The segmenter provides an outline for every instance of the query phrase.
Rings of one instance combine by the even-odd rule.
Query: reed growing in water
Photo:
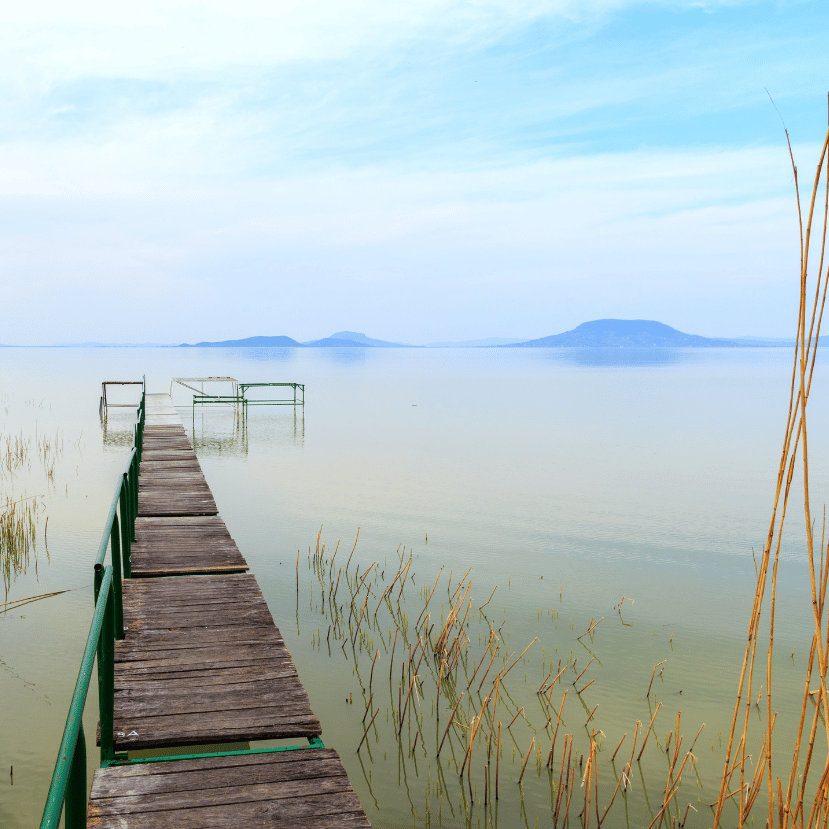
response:
[[[4,589],[4,602],[8,595],[9,588],[17,576],[26,571],[30,562],[30,555],[34,554],[36,563],[36,537],[38,506],[37,499],[33,497],[14,501],[6,500],[6,504],[0,505],[0,570],[2,574]]]
[[[793,366],[787,419],[768,534],[757,567],[757,582],[718,798],[715,805],[714,825],[719,825],[726,808],[737,808],[736,820],[729,815],[728,824],[743,827],[760,801],[767,827],[826,827],[829,822],[829,697],[827,693],[827,672],[829,668],[829,620],[826,606],[829,560],[824,509],[823,531],[818,542],[815,537],[815,524],[810,496],[809,449],[807,435],[807,411],[827,293],[828,268],[824,269],[829,201],[829,177],[826,170],[829,135],[827,131],[814,176],[808,209],[804,217],[799,190],[798,170],[789,144],[797,197],[800,240],[799,304],[796,353]],[[813,633],[793,746],[784,746],[773,739],[777,716],[773,708],[774,643],[778,569],[784,525],[792,492],[792,484],[798,465],[801,472]],[[765,689],[765,718],[761,733],[756,734],[750,714],[758,673]],[[749,771],[749,743],[762,745],[759,762]],[[758,649],[758,640],[768,638],[765,647]]]

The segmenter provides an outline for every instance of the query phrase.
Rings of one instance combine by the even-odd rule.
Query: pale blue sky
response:
[[[793,185],[781,122],[764,89],[769,89],[791,133],[802,175],[810,179],[827,120],[829,4],[824,0],[773,2],[626,2],[622,0],[433,0],[397,5],[380,0],[148,2],[125,10],[101,1],[36,2],[0,13],[0,253],[6,290],[0,318],[0,342],[216,340],[274,333],[310,340],[345,328],[385,339],[413,342],[493,336],[541,337],[599,317],[650,318],[699,334],[791,336],[795,327],[797,232]]]

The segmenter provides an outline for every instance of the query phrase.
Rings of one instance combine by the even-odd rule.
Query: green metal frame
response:
[[[236,395],[223,395],[193,394],[193,411],[197,405],[222,404],[240,406],[246,410],[248,406],[263,405],[290,405],[295,407],[298,405],[304,407],[305,399],[305,384],[277,382],[273,383],[238,383],[237,388],[241,391]],[[266,399],[262,400],[252,400],[246,397],[246,391],[251,388],[260,388],[263,387],[285,387],[293,389],[293,398]],[[296,394],[301,391],[301,398]]]
[[[40,829],[57,829],[65,810],[65,829],[80,829],[86,825],[88,783],[86,744],[82,721],[94,664],[97,658],[98,695],[100,723],[100,764],[102,768],[124,765],[135,765],[193,759],[283,752],[307,748],[325,748],[320,737],[308,737],[308,745],[284,746],[273,748],[207,752],[152,758],[129,759],[128,753],[114,751],[114,661],[115,641],[125,638],[122,586],[123,578],[131,578],[130,557],[131,542],[135,541],[135,522],[138,512],[138,484],[146,411],[143,392],[134,432],[134,446],[127,466],[120,479],[108,514],[94,567],[94,613],[41,822]],[[104,564],[108,548],[110,553],[111,564]]]

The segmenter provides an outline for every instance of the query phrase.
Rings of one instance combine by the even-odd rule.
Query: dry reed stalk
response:
[[[637,762],[640,760],[645,748],[654,723],[656,717],[662,705],[661,701],[657,706],[655,710],[651,720],[642,745],[641,749],[637,758]]]
[[[634,733],[633,740],[630,757],[627,766],[629,770],[632,766],[633,758],[635,751],[636,747],[636,743],[639,729],[641,725],[641,722],[637,720]]]
[[[472,568],[470,567],[462,578],[459,582],[455,590],[452,594],[449,599],[450,605],[454,598],[462,587],[464,583]],[[450,582],[449,587],[451,587],[451,572],[450,575]]]
[[[469,682],[468,687],[470,687],[487,654],[494,638],[495,634],[491,630],[490,636],[481,658]]]
[[[396,627],[394,641],[391,655],[390,664],[390,671],[389,678],[391,683],[392,677],[393,661],[397,638],[399,631]]]
[[[516,660],[505,670],[500,673],[502,680],[523,657],[529,649],[538,639],[538,637],[535,637]]]
[[[434,586],[427,599],[423,609],[415,625],[415,631],[418,628],[420,621],[425,613],[437,587],[438,581],[442,572],[444,568],[442,566],[435,581]]]
[[[806,406],[811,386],[819,336],[826,298],[826,279],[823,274],[827,220],[829,213],[829,182],[828,178],[820,259],[807,339],[807,281],[811,235],[816,200],[829,146],[828,131],[816,170],[804,239],[797,170],[789,141],[789,151],[793,166],[801,237],[800,294],[796,355],[794,365],[786,431],[769,531],[758,571],[757,587],[729,737],[723,776],[714,821],[720,818],[726,794],[738,716],[744,690],[750,700],[759,624],[759,608],[767,591],[769,562],[774,545],[774,563],[771,579],[771,609],[769,623],[769,643],[766,664],[766,686],[767,692],[766,733],[770,733],[772,728],[771,681],[777,570],[782,532],[798,444],[802,435],[803,491],[810,581],[815,628],[815,638],[824,720],[829,730],[829,710],[825,692],[826,684],[827,654],[823,646],[826,635],[824,624],[825,575],[816,576],[810,502]],[[805,776],[800,786],[795,786],[805,715],[802,708],[800,728],[793,752],[789,784],[784,806],[782,802],[782,786],[778,778],[778,826],[784,827],[802,813],[807,781]],[[773,780],[771,761],[771,739],[766,744],[769,825],[774,825]],[[810,812],[809,825],[827,806],[825,789],[819,783]],[[780,522],[776,527],[784,474],[788,469]],[[748,734],[748,715],[743,720],[743,735]],[[797,399],[795,403],[795,377],[799,378]],[[792,801],[796,790],[797,799],[793,810]],[[818,306],[821,312],[815,325]],[[744,812],[741,806],[740,817],[742,823]]]
[[[557,825],[561,799],[566,782],[565,771],[565,767],[568,751],[568,747],[571,737],[565,734],[564,745],[562,755],[562,759],[556,796],[556,800],[554,812],[554,825]]]
[[[342,573],[342,568],[339,568],[338,571],[337,581],[333,591],[332,601],[336,608],[336,598],[340,580],[340,577]]]
[[[0,607],[7,609],[15,609],[29,603],[68,592],[68,590],[61,590],[19,599],[0,603]]]
[[[360,742],[357,749],[358,753],[365,739],[375,720],[377,715],[380,711],[380,708],[378,708],[368,725]]]
[[[579,641],[585,636],[591,633],[598,625],[602,621],[603,621],[604,616],[594,623],[593,618],[586,632],[579,637],[577,637],[577,641]]]
[[[594,682],[595,682],[595,678],[589,681],[581,690],[577,689],[575,689],[577,694],[580,695]]]
[[[412,558],[409,558],[404,569],[401,574],[400,590],[397,596],[397,604],[400,602],[405,585],[412,562]]]
[[[611,762],[613,762],[618,751],[626,738],[627,734],[626,732],[625,732],[622,737],[617,746],[611,758]]]
[[[489,752],[491,745],[493,730],[495,722],[495,718],[499,696],[499,677],[496,677],[496,680],[493,685],[492,700],[493,698],[493,706],[490,718],[490,727],[488,741],[488,760],[489,758]]]
[[[465,694],[461,693],[450,715],[444,734],[438,747],[437,756],[439,756],[443,744],[445,740],[453,721],[458,707],[464,695]]]
[[[582,671],[578,674],[576,678],[573,682],[574,687],[581,677],[587,670],[595,659],[594,656],[588,663]]]
[[[371,693],[373,677],[373,674],[376,662],[379,656],[379,647],[376,652],[375,656],[372,662],[371,673],[370,672],[369,692]]]
[[[653,671],[652,677],[646,694],[646,698],[649,698],[649,696],[655,676],[656,670],[659,666],[665,664],[668,660],[663,660],[655,665]]]
[[[558,674],[553,680],[550,686],[550,692],[547,701],[549,705],[551,702],[551,698],[554,687],[556,682],[561,676],[566,669],[568,667],[566,666],[560,670]]]
[[[358,527],[357,533],[355,538],[355,542],[350,555],[347,561],[345,568],[346,575],[348,575],[348,569],[359,539],[360,527]]]
[[[665,812],[678,791],[681,779],[681,774],[687,760],[692,754],[688,751],[677,774],[676,780],[671,786],[670,782],[667,784],[662,806],[657,814],[646,829],[651,829],[658,820],[661,825]]]
[[[555,744],[563,710],[564,704],[566,700],[567,693],[569,689],[566,688],[559,708],[556,725],[554,731],[552,742],[547,764],[551,769],[552,765],[552,759],[554,755]]]
[[[499,762],[501,750],[500,730],[501,724],[499,720],[498,723],[496,752],[496,766],[495,789],[495,799],[498,800],[499,769]]]
[[[569,818],[569,809],[573,791],[575,776],[575,767],[570,768],[570,782],[568,788],[568,794],[565,808],[564,819],[565,825]],[[572,739],[571,741],[571,748],[572,746]]]
[[[484,711],[490,700],[491,699],[487,696],[484,700],[480,711],[477,717],[473,717],[470,727],[469,745],[461,769],[461,774],[462,774],[467,761],[469,759],[471,765],[471,755],[473,744],[479,728],[484,716]]]
[[[585,723],[586,726],[589,722],[590,722],[600,704],[596,704],[594,708],[590,713],[588,718]]]
[[[619,777],[613,794],[602,815],[598,820],[598,826],[600,827],[603,822],[606,818],[612,806],[622,781],[627,779],[627,774],[631,770],[629,765],[622,769],[622,772]],[[627,772],[624,770],[627,769]]]
[[[518,717],[525,710],[522,706],[517,712],[513,719],[507,727],[507,729],[510,729],[512,725]]]
[[[479,692],[490,670],[495,657],[499,650],[499,646],[496,646],[496,649],[492,653],[491,658],[486,671],[477,689]],[[500,682],[501,675],[500,672],[496,676],[495,682]]]
[[[450,629],[454,623],[457,612],[458,606],[465,600],[465,596],[453,605],[447,617],[441,633],[434,647],[435,654],[445,652]]]
[[[352,648],[355,644],[356,640],[363,618],[368,599],[368,595],[367,595],[363,604],[360,616],[356,626],[355,631],[352,637]]]
[[[402,733],[402,729],[405,719],[405,715],[407,708],[412,689],[414,685],[417,675],[413,674],[403,708],[400,719],[400,724],[398,732],[398,736]]]
[[[373,694],[372,694],[369,699],[367,703],[366,708],[363,719],[362,720],[362,724],[365,724],[365,720],[369,711],[371,710],[371,704],[373,700]]]
[[[519,777],[518,784],[521,785],[521,784],[529,757],[535,744],[535,737],[533,737],[522,767],[521,773]]]
[[[483,609],[485,607],[489,604],[494,594],[497,589],[497,585],[496,585],[487,601],[483,603],[478,609],[480,613]]]

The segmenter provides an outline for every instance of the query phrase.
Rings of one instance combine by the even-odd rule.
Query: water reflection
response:
[[[274,409],[259,407],[248,409],[229,407],[225,409],[179,409],[194,448],[199,455],[206,457],[228,456],[247,457],[251,439],[255,445],[289,445],[303,447],[305,438],[305,424],[304,407],[299,406]]]
[[[319,349],[321,355],[329,361],[336,364],[343,365],[355,365],[367,363],[370,354],[374,349],[362,347],[335,347],[333,348],[323,348]]]
[[[297,348],[269,348],[258,347],[254,348],[228,348],[208,349],[212,352],[220,352],[223,356],[227,356],[239,359],[239,358],[253,362],[288,362],[296,356]]]
[[[100,413],[100,419],[104,449],[120,451],[125,448],[129,449],[133,446],[134,438],[135,410],[128,410],[108,411],[104,408]]]
[[[668,366],[692,361],[696,355],[694,349],[655,347],[651,348],[619,347],[613,348],[593,347],[583,348],[554,348],[537,350],[544,360],[568,363],[581,367],[607,367]]]

